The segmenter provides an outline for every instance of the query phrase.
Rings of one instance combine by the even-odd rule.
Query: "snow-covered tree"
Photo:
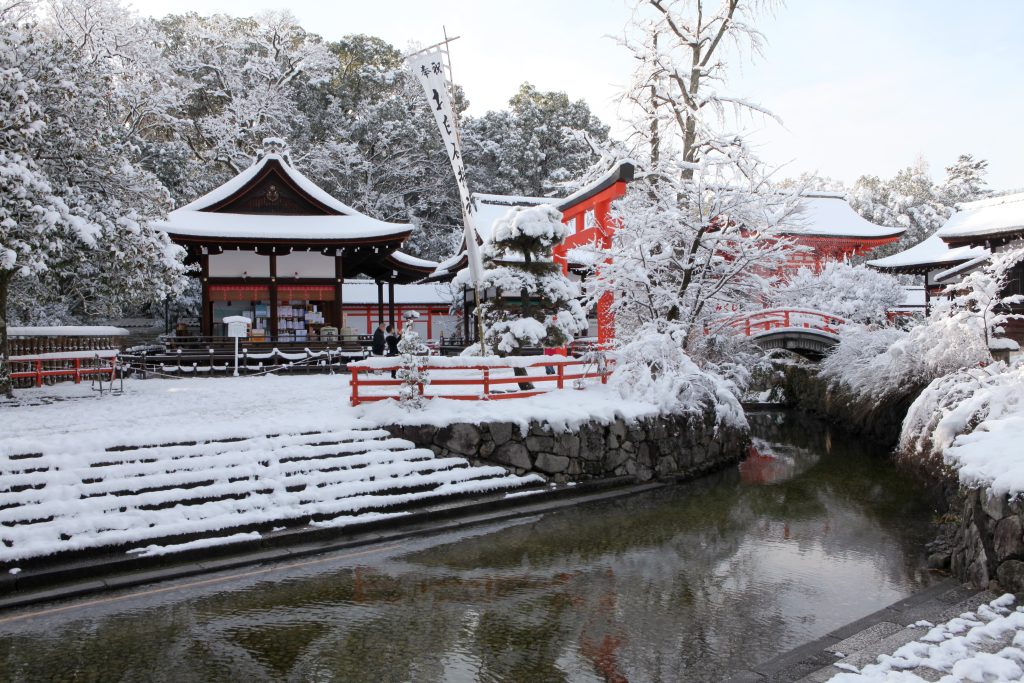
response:
[[[411,311],[404,315],[404,323],[401,336],[398,345],[400,368],[396,371],[396,376],[402,383],[399,389],[399,403],[408,410],[422,409],[424,400],[420,392],[420,386],[428,384],[430,380],[429,375],[423,368],[428,350],[425,344],[420,341],[420,337],[413,324],[414,320],[419,317],[418,313]]]
[[[987,160],[977,160],[970,154],[961,154],[955,163],[950,166],[946,167],[947,178],[940,190],[947,204],[952,205],[963,202],[974,201],[988,196],[991,192],[987,187],[986,175],[988,164]]]
[[[561,222],[561,213],[549,204],[532,207],[514,209],[494,223],[491,241],[484,245],[483,254],[485,269],[481,290],[494,290],[496,296],[482,303],[479,313],[484,321],[484,342],[491,352],[498,356],[521,355],[527,349],[542,347],[562,347],[587,328],[586,313],[577,299],[580,294],[578,286],[567,278],[552,258],[552,248],[568,236],[568,227]],[[468,269],[463,269],[454,281],[456,285],[469,282]]]
[[[542,92],[525,82],[509,102],[509,109],[466,120],[463,139],[472,185],[484,192],[536,196],[543,196],[575,190],[574,186],[599,157],[596,147],[607,142],[609,129],[591,111],[585,100],[571,101],[564,92]]]
[[[892,310],[902,303],[905,293],[897,278],[862,265],[856,266],[839,262],[828,262],[818,274],[811,269],[803,268],[788,278],[786,283],[773,290],[771,296],[773,305],[791,307],[806,308],[833,313],[849,321],[863,323],[885,323],[887,311]]]
[[[181,113],[182,124],[177,131],[198,162],[216,164],[224,175],[233,175],[248,167],[255,160],[253,154],[265,137],[288,136],[293,129],[304,125],[304,115],[296,103],[295,90],[300,84],[313,85],[326,82],[337,62],[318,36],[305,32],[289,12],[266,12],[255,17],[242,19],[219,14],[203,17],[193,13],[168,17],[160,22],[164,37],[164,55],[189,92]]]
[[[822,361],[820,375],[860,396],[878,399],[919,388],[938,378],[964,368],[970,368],[992,362],[991,339],[1013,315],[1005,309],[1005,305],[1024,301],[1024,296],[1003,296],[1002,291],[1011,268],[1024,258],[1024,247],[997,253],[987,266],[968,275],[962,281],[947,288],[947,298],[936,300],[928,320],[906,332],[853,325],[844,327],[838,348]]]
[[[1006,295],[1004,290],[1014,268],[1024,261],[1024,245],[994,253],[984,267],[972,271],[959,282],[948,285],[945,292],[949,297],[948,301],[941,300],[936,304],[937,314],[960,321],[966,329],[976,329],[987,350],[992,348],[992,340],[1003,333],[1005,324],[1011,320],[1024,318],[1024,314],[1014,313],[1007,307],[1024,303],[1024,295],[1016,294]]]
[[[0,226],[0,339],[3,359],[7,358],[6,319],[7,295],[14,278],[32,278],[32,286],[26,289],[46,296],[35,301],[41,309],[54,300],[84,314],[119,313],[125,307],[161,298],[181,285],[183,251],[149,226],[149,220],[161,217],[169,206],[167,190],[145,167],[139,135],[144,128],[158,126],[166,92],[153,85],[149,71],[157,57],[154,46],[141,37],[148,25],[110,0],[69,0],[48,5],[44,14],[28,3],[0,6],[0,15],[19,12],[18,21],[0,22],[0,55],[4,86],[13,88],[0,106],[4,120],[0,154],[7,169],[1,201],[5,213]],[[10,392],[5,361],[0,360],[0,392]]]

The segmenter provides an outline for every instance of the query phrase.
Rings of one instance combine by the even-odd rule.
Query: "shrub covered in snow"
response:
[[[568,236],[568,227],[563,224],[559,210],[547,205],[514,209],[495,223],[491,239],[484,247],[485,271],[481,289],[495,291],[495,297],[482,303],[480,311],[485,325],[484,338],[486,346],[497,355],[517,355],[527,348],[562,347],[587,328],[586,314],[577,299],[580,293],[577,285],[565,276],[551,258],[552,248]],[[459,284],[470,281],[467,268],[459,273],[454,283]]]
[[[695,415],[714,414],[716,423],[733,426],[746,426],[746,420],[733,383],[708,370],[700,368],[683,350],[680,332],[659,330],[654,325],[643,328],[617,352],[616,365],[610,381],[624,398],[656,403],[663,411]]]
[[[1001,292],[1011,268],[1024,257],[1024,247],[995,255],[987,266],[970,274],[959,283],[948,287],[946,297],[936,300],[929,319],[905,333],[881,328],[847,325],[842,332],[839,346],[821,363],[822,376],[862,397],[880,398],[925,385],[935,379],[964,368],[976,367],[991,362],[991,344],[1007,321],[1013,317],[1002,305],[1024,300],[1018,296],[1003,296]]]
[[[902,287],[895,277],[870,269],[863,265],[855,266],[839,262],[828,262],[818,274],[811,269],[801,268],[786,284],[772,291],[773,306],[808,308],[832,313],[855,323],[884,322],[886,311],[893,309],[902,302],[904,294]]]
[[[964,369],[935,380],[924,390],[911,407],[904,422],[900,443],[901,453],[906,457],[929,460],[958,470],[960,482],[968,486],[990,487],[994,493],[1016,495],[1024,492],[1024,408],[1024,361],[1008,367],[1000,362],[983,368]]]
[[[429,374],[423,368],[425,358],[428,352],[427,348],[420,340],[419,336],[411,322],[420,315],[413,310],[405,314],[405,322],[401,338],[398,343],[398,349],[400,356],[400,366],[395,375],[402,383],[399,389],[399,402],[405,409],[412,410],[422,408],[424,402],[419,387],[430,383]]]

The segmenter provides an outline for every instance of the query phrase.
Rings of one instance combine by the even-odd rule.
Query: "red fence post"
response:
[[[559,363],[557,366],[557,389],[564,389],[564,363]]]
[[[78,385],[81,381],[80,366],[80,362],[81,362],[80,358],[74,358],[74,366],[75,370],[74,375],[74,382]]]
[[[485,396],[489,396],[490,391],[489,374],[489,368],[485,367],[483,369],[483,387]]]
[[[351,386],[351,404],[354,406],[358,406],[360,402],[358,392],[359,387],[358,384],[358,377],[359,369],[354,367],[350,367],[351,377],[350,388]]]
[[[42,368],[42,360],[38,359],[35,362],[36,384],[37,387],[42,387],[43,383]]]

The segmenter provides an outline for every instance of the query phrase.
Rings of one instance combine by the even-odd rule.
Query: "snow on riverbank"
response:
[[[73,452],[124,445],[154,444],[272,434],[294,434],[308,431],[372,428],[385,424],[426,424],[442,426],[456,422],[476,422],[499,419],[524,424],[532,420],[547,421],[557,428],[574,426],[591,419],[610,422],[618,417],[633,419],[658,413],[656,404],[624,400],[613,388],[595,383],[584,390],[565,389],[530,398],[496,401],[458,401],[439,399],[428,401],[423,411],[409,412],[401,409],[393,400],[350,406],[349,375],[331,375],[259,376],[253,377],[126,380],[123,396],[98,395],[86,385],[63,384],[17,391],[14,402],[0,404],[0,455],[45,451]]]
[[[957,468],[961,484],[971,487],[986,487],[994,494],[1016,496],[1024,493],[1024,362],[1018,362],[1008,368],[1002,364],[963,370],[936,380],[930,384],[912,405],[905,420],[900,445],[905,453],[940,456],[945,464]]]
[[[1024,680],[1024,607],[1012,608],[1014,596],[1007,594],[972,612],[968,612],[937,626],[922,622],[921,626],[929,629],[921,638],[898,649],[891,655],[880,655],[877,663],[866,666],[858,672],[838,674],[830,679],[830,683],[905,683],[929,681],[983,681],[988,682]],[[835,665],[843,669],[842,661]]]

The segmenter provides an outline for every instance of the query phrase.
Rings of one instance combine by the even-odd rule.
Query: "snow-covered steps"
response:
[[[474,466],[462,457],[439,457],[383,430],[340,430],[301,434],[264,435],[202,442],[123,446],[101,450],[0,455],[0,567],[12,567],[27,560],[68,553],[122,547],[134,553],[149,555],[257,538],[259,534],[284,526],[338,527],[394,517],[441,500],[506,491],[519,491],[545,484],[539,475],[516,476],[498,466]]]

